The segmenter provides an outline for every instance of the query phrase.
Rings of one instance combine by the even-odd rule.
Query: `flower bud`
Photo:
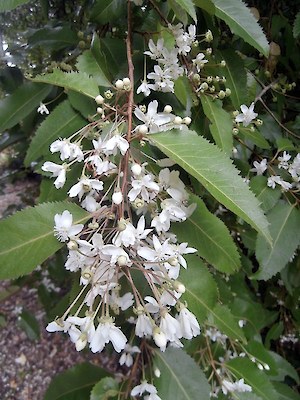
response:
[[[164,349],[166,346],[167,342],[166,335],[161,331],[159,327],[155,326],[155,327],[153,330],[153,339],[156,345],[160,348]]]
[[[186,289],[184,284],[178,281],[175,281],[174,284],[174,288],[177,292],[182,294],[185,293]]]
[[[207,42],[211,42],[213,39],[213,35],[211,31],[209,30],[208,30],[205,35],[205,41]]]
[[[121,218],[118,222],[118,229],[119,231],[123,231],[125,230],[127,225],[125,220],[123,219],[125,218]]]
[[[225,67],[226,65],[226,61],[224,60],[223,59],[220,63],[221,68],[222,67]]]
[[[122,267],[122,266],[126,266],[128,264],[128,260],[126,256],[122,255],[118,257],[117,260],[117,264]]]
[[[155,377],[160,378],[161,375],[161,371],[157,368],[156,369],[155,367],[154,372]]]
[[[81,334],[75,343],[76,350],[79,352],[80,351],[84,349],[87,343],[87,336],[84,332],[83,334]]]
[[[226,96],[230,96],[231,94],[231,90],[228,88],[226,88],[225,92]]]
[[[112,200],[114,204],[118,205],[122,203],[123,199],[123,195],[121,191],[115,191],[112,196]]]
[[[192,121],[190,117],[187,117],[183,118],[183,123],[188,126],[189,125],[190,125]]]
[[[179,116],[177,116],[175,117],[173,123],[174,121],[174,124],[178,125],[182,124],[182,118]]]
[[[148,127],[145,125],[140,125],[138,129],[138,132],[143,135],[148,133]]]
[[[142,170],[142,169],[141,165],[140,165],[136,163],[132,165],[131,168],[132,173],[136,176],[139,176],[141,174]]]
[[[88,224],[88,228],[91,229],[95,230],[99,228],[99,224],[96,222],[92,222]]]
[[[218,96],[220,99],[224,99],[226,95],[226,93],[222,90],[220,90],[218,94]]]
[[[76,250],[78,249],[78,245],[76,241],[70,240],[67,244],[67,248],[70,250]]]
[[[118,90],[122,90],[124,89],[124,85],[123,81],[119,79],[119,80],[116,81],[115,86]]]
[[[167,113],[171,113],[172,111],[172,107],[170,105],[166,105],[164,108],[164,112]]]
[[[145,203],[143,199],[137,198],[136,198],[133,203],[133,206],[137,209],[143,208]]]
[[[97,104],[102,105],[104,103],[104,99],[103,96],[99,95],[97,96],[96,96],[95,100]]]
[[[112,90],[108,90],[104,92],[104,96],[108,99],[112,99],[113,95],[114,94],[110,91]]]
[[[96,110],[98,114],[103,114],[103,108],[99,107],[98,106],[97,110]]]

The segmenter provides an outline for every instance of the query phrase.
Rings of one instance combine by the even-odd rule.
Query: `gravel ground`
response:
[[[79,353],[75,350],[74,346],[66,336],[60,333],[48,333],[45,329],[46,324],[44,311],[39,303],[37,294],[35,289],[25,286],[21,290],[0,302],[0,319],[5,321],[4,326],[0,326],[0,400],[42,400],[45,392],[53,376],[81,362],[89,361],[96,365],[103,366],[112,372],[117,364],[116,360],[110,359],[104,354]],[[31,203],[37,192],[37,184],[35,180],[22,179],[13,183],[2,184],[0,191],[0,219]],[[39,322],[41,335],[39,340],[30,340],[23,329],[19,325],[19,314],[22,309],[32,312]],[[0,281],[0,297],[3,290],[9,286],[9,281]]]

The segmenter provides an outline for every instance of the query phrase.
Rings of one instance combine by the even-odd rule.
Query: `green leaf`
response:
[[[188,266],[186,270],[182,268],[180,275],[180,281],[185,285],[186,289],[183,298],[188,304],[189,310],[195,314],[199,323],[204,322],[208,313],[212,311],[216,303],[218,295],[216,283],[207,268],[199,258],[195,255],[185,256]]]
[[[195,7],[192,0],[175,0],[176,3],[181,7],[192,17],[195,22],[197,22],[196,11],[195,12]]]
[[[270,221],[270,231],[273,241],[272,247],[259,233],[257,240],[256,247],[256,256],[260,265],[260,269],[252,278],[266,280],[271,278],[275,274],[283,269],[298,247],[300,239],[300,232],[299,228],[300,224],[300,211],[293,206],[285,202],[279,202],[270,212],[267,217]]]
[[[75,204],[67,202],[58,202],[56,203],[47,203],[39,205],[35,207],[29,207],[0,222],[0,233],[1,237],[0,246],[0,279],[14,278],[28,273],[64,245],[60,242],[54,237],[53,231],[54,223],[54,214],[61,213],[65,210],[69,210],[73,216],[73,224],[84,223],[90,218],[90,214]]]
[[[102,369],[89,363],[81,363],[83,364],[78,364],[74,367],[55,376],[52,380],[48,388],[44,397],[44,400],[79,400],[88,399],[92,388],[97,382],[108,374]]]
[[[1,0],[0,7],[0,12],[8,11],[12,10],[17,7],[21,5],[25,4],[29,2],[29,0]]]
[[[215,7],[212,1],[213,0],[194,0],[194,4],[198,7],[204,10],[210,14],[213,15],[215,14]]]
[[[68,98],[72,107],[80,113],[84,118],[89,119],[89,116],[93,116],[96,112],[96,108],[97,106],[94,99],[88,97],[80,93],[73,91],[69,90],[71,91],[68,91]]]
[[[183,76],[184,77],[180,77],[175,81],[174,90],[175,95],[177,98],[185,108],[189,109],[192,105],[192,94],[191,85],[190,85],[187,77]]]
[[[296,16],[293,27],[293,34],[294,38],[298,38],[300,35],[300,11],[299,11]]]
[[[91,20],[103,25],[109,23],[113,20],[119,19],[122,15],[126,15],[126,3],[122,0],[97,0],[92,8],[90,12],[90,16]]]
[[[203,108],[204,113],[211,122],[210,129],[212,135],[215,141],[219,148],[223,150],[227,155],[231,155],[233,147],[233,143],[232,130],[233,125],[232,120],[228,112],[224,111],[222,107],[222,102],[219,100],[214,100],[208,96],[201,96],[201,101]]]
[[[39,339],[40,335],[40,329],[39,324],[37,320],[33,314],[25,310],[23,310],[19,317],[18,322],[19,326],[24,330],[27,336],[30,340],[35,340]]]
[[[262,29],[251,12],[244,2],[240,0],[213,0],[216,8],[216,12],[215,15],[219,18],[225,21],[230,28],[232,32],[240,37],[267,57],[268,57],[269,47],[267,40],[264,33]]]
[[[288,376],[294,379],[299,386],[300,382],[299,376],[297,371],[287,360],[282,357],[277,353],[273,352],[270,352],[277,367],[277,371],[278,373],[276,377],[271,377],[272,380],[280,381],[284,381],[285,377]]]
[[[77,58],[77,61],[76,66],[79,71],[79,72],[86,73],[91,76],[92,76],[99,86],[110,87],[111,87],[111,84],[104,73],[104,72],[91,51],[92,50],[88,50],[84,52]]]
[[[232,164],[231,160],[214,145],[192,131],[183,131],[173,130],[167,132],[151,135],[151,139],[157,147],[194,177],[221,203],[226,207],[242,218],[265,236],[268,241],[272,240],[268,231],[268,223],[264,215],[259,206],[259,202],[239,175],[238,171]]]
[[[235,318],[231,312],[228,307],[218,303],[211,313],[209,320],[209,324],[215,325],[221,332],[226,334],[230,339],[238,340],[243,343],[247,342],[244,334],[242,330],[238,324],[238,318]]]
[[[169,347],[164,353],[157,350],[155,352],[154,364],[161,372],[162,376],[163,377],[155,380],[155,385],[158,391],[158,395],[165,400],[209,400],[210,387],[204,374],[200,368],[190,356],[185,353],[182,349],[177,349]]]
[[[231,90],[231,94],[229,98],[236,109],[239,109],[241,104],[247,104],[247,77],[244,63],[242,59],[235,51],[229,49],[217,53],[221,59],[226,61],[226,66],[222,68],[220,72],[226,79],[226,88],[229,88]]]
[[[64,24],[57,26],[46,26],[41,29],[37,29],[33,34],[28,37],[28,43],[29,47],[33,47],[40,46],[45,50],[51,51],[53,50],[57,51],[69,47],[76,47],[79,40],[75,31],[72,30],[68,24]]]
[[[115,379],[114,379],[110,377],[106,377],[102,379],[93,387],[93,388],[90,395],[90,400],[107,400],[111,398],[116,396],[119,392],[118,388],[118,384]]]
[[[242,137],[242,139],[250,140],[254,144],[260,148],[263,149],[270,149],[271,147],[270,145],[260,132],[256,129],[253,130],[253,131],[249,128],[245,128],[241,126],[237,129],[239,129],[239,133],[238,135]]]
[[[27,151],[25,159],[25,166],[29,166],[31,162],[35,161],[41,157],[49,153],[49,147],[52,142],[59,138],[64,138],[69,136],[86,125],[86,121],[77,113],[72,108],[68,100],[65,100],[56,107],[42,123],[37,130]]]
[[[188,22],[188,15],[184,9],[175,1],[177,0],[168,0],[169,7],[172,9],[177,19],[182,22],[184,26],[187,26]]]
[[[279,400],[300,400],[300,396],[299,393],[297,393],[290,387],[286,384],[279,382],[273,382],[273,385],[276,391],[279,396]]]
[[[98,87],[97,83],[95,79],[90,77],[87,73],[81,72],[73,72],[75,71],[68,72],[64,72],[58,69],[54,69],[53,73],[48,73],[44,75],[38,75],[34,78],[32,78],[32,81],[37,82],[46,83],[62,87],[76,91],[85,95],[89,97],[95,98],[99,93]]]
[[[281,192],[279,188],[271,189],[271,188],[267,186],[267,178],[264,176],[254,176],[250,181],[250,185],[249,185],[251,189],[255,194],[257,198],[261,203],[261,207],[264,212],[266,212],[272,209],[276,204],[281,196]]]
[[[195,195],[191,195],[190,198],[191,202],[196,204],[197,208],[189,218],[185,222],[178,224],[173,224],[172,229],[175,233],[180,241],[187,241],[191,247],[197,248],[197,254],[204,258],[208,262],[220,271],[230,274],[239,269],[240,267],[240,258],[235,244],[225,224],[217,217],[208,211],[203,201]]]
[[[256,364],[245,358],[238,357],[227,362],[226,366],[234,375],[238,379],[244,378],[246,384],[250,385],[252,387],[252,391],[259,396],[264,400],[280,400],[277,394],[269,380],[267,375],[262,371],[257,368]]]
[[[50,86],[32,83],[25,83],[16,90],[9,96],[4,98],[0,103],[0,131],[3,131],[12,127],[19,123],[23,119],[31,112],[38,107],[41,101],[49,94],[51,90]]]

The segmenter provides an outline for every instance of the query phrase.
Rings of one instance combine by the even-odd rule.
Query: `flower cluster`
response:
[[[268,178],[267,184],[270,188],[275,189],[276,185],[279,185],[284,192],[294,189],[298,190],[300,187],[300,152],[295,156],[293,160],[291,160],[292,156],[288,153],[285,150],[282,155],[277,158],[277,166],[278,174],[274,176],[274,167],[271,170],[273,174],[270,176]],[[250,171],[254,172],[258,175],[263,175],[268,168],[267,159],[263,158],[261,162],[255,161],[253,162],[254,167]],[[284,174],[284,178],[279,174],[281,169]]]
[[[164,112],[157,113],[158,101],[149,102],[147,114],[136,106],[134,114],[144,124],[133,127],[130,138],[122,132],[127,120],[120,114],[112,123],[106,115],[112,106],[105,103],[104,97],[99,96],[95,99],[101,107],[101,119],[67,138],[55,140],[50,147],[51,153],[59,153],[62,165],[47,161],[42,166],[43,171],[53,173],[55,187],[59,189],[65,185],[68,171],[76,164],[83,165],[80,178],[68,191],[69,198],[77,198],[82,207],[91,213],[89,224],[76,223],[72,214],[67,210],[55,216],[54,234],[59,241],[66,243],[68,252],[65,268],[80,275],[78,295],[63,315],[47,325],[48,332],[61,331],[68,333],[78,352],[88,345],[92,352],[101,352],[109,342],[119,354],[124,349],[119,362],[128,366],[132,365],[134,354],[138,354],[137,348],[129,343],[121,328],[117,326],[115,320],[124,311],[134,324],[136,337],[152,339],[163,352],[168,345],[182,347],[181,338],[189,339],[200,334],[200,327],[195,317],[180,299],[186,288],[179,280],[180,268],[188,268],[184,256],[197,251],[186,243],[178,243],[176,236],[170,232],[171,223],[185,221],[194,210],[194,205],[188,205],[188,194],[178,171],[163,167],[157,175],[153,174],[147,162],[142,162],[140,153],[130,143],[138,136],[180,125],[187,126],[188,120],[176,124],[176,118],[168,107]],[[116,82],[116,90],[125,92],[130,86],[125,78]],[[144,278],[146,283],[141,286],[139,275]],[[154,392],[148,392],[151,399],[155,399]]]

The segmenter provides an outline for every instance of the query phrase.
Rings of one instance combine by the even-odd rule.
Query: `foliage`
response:
[[[96,353],[109,343],[119,354],[120,372],[117,379],[92,364],[81,364],[56,376],[48,388],[45,399],[114,399],[143,398],[147,400],[234,398],[244,400],[297,399],[299,361],[288,345],[297,343],[300,318],[299,307],[299,192],[300,186],[299,123],[299,13],[294,2],[286,6],[281,0],[271,9],[262,1],[189,0],[145,1],[100,0],[65,2],[53,0],[34,4],[30,2],[6,0],[0,7],[3,24],[2,42],[5,62],[1,67],[0,78],[2,93],[0,123],[2,149],[17,145],[26,170],[42,176],[38,206],[27,208],[0,222],[0,278],[13,280],[11,286],[0,298],[13,295],[23,275],[31,273],[32,279],[40,283],[38,293],[50,319],[47,330],[68,333],[78,352],[87,346]],[[31,339],[38,340],[39,334],[34,316],[24,310],[20,323]],[[63,296],[40,281],[44,276],[50,277],[56,285],[70,290]],[[145,332],[139,332],[135,322],[144,317]]]

